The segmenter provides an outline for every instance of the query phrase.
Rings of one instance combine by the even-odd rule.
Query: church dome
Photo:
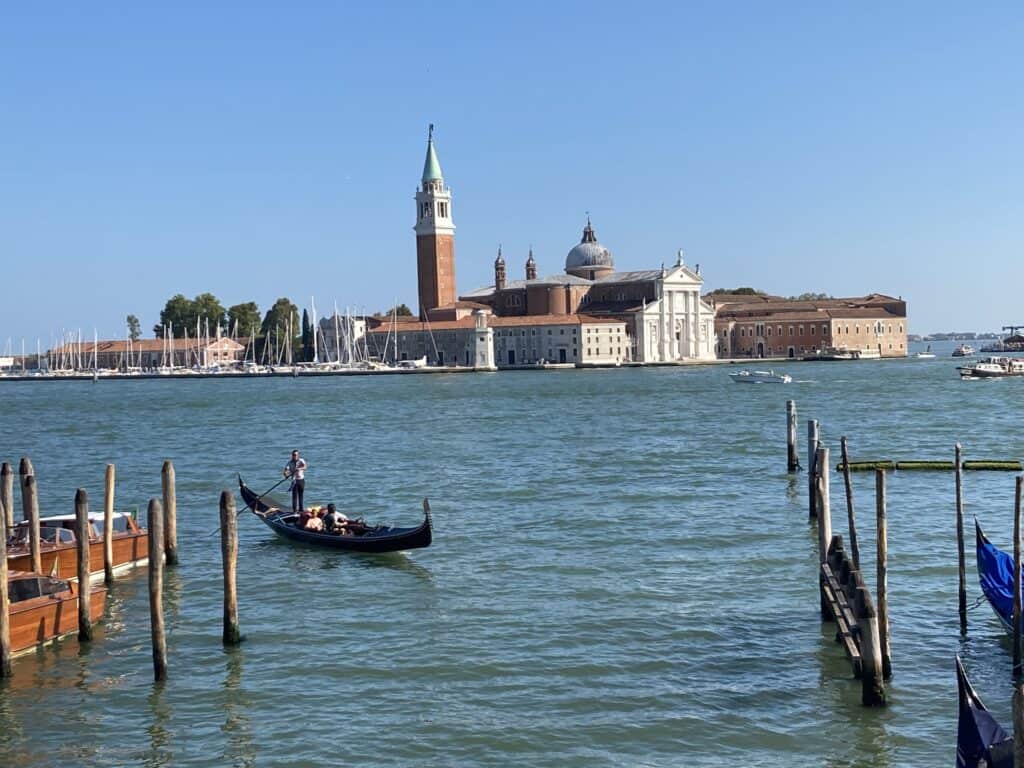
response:
[[[583,235],[580,243],[570,250],[566,257],[565,270],[570,273],[576,270],[587,270],[591,269],[606,270],[614,270],[614,264],[611,252],[598,243],[590,222],[588,218],[587,224],[583,231]]]

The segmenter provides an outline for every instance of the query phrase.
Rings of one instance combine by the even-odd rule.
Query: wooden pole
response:
[[[162,601],[164,547],[163,546],[163,513],[160,501],[156,499],[150,499],[147,514],[149,550],[149,593],[154,675],[156,682],[167,680],[167,653]]]
[[[1013,767],[1018,768],[1024,765],[1024,683],[1014,682],[1012,701],[1013,731]]]
[[[1014,728],[1013,766],[1024,766],[1024,683],[1021,678],[1021,510],[1022,476],[1016,477],[1015,496],[1014,549],[1014,582],[1015,586],[1013,608],[1014,629],[1013,642],[1014,666],[1014,691],[1012,699],[1012,708]]]
[[[787,420],[787,471],[794,474],[799,468],[799,460],[797,450],[797,425],[798,421],[796,404],[794,400],[788,400],[786,404]]]
[[[1015,491],[1014,538],[1014,581],[1013,612],[1013,675],[1015,683],[1022,683],[1022,651],[1021,644],[1022,618],[1021,573],[1022,569],[1021,558],[1021,506],[1022,484],[1024,484],[1024,476],[1017,476]]]
[[[32,571],[36,573],[41,571],[39,512],[36,480],[32,463],[27,457],[22,457],[19,467],[19,474],[21,486],[23,515],[23,519],[29,521],[29,537]]]
[[[178,565],[178,554],[176,524],[176,480],[175,471],[172,461],[165,459],[162,469],[162,483],[164,515],[164,544],[167,566]]]
[[[11,661],[12,655],[10,633],[10,604],[7,586],[8,582],[7,543],[8,530],[7,521],[9,515],[6,504],[2,499],[0,503],[4,508],[3,513],[0,517],[0,678],[10,677],[12,673],[12,666]],[[9,471],[9,465],[4,465]]]
[[[886,702],[879,635],[878,618],[868,590],[862,586],[858,586],[856,594],[855,603],[860,639],[860,650],[862,662],[862,704],[866,706],[884,706]]]
[[[5,511],[5,521],[7,530],[10,531],[14,525],[14,509],[13,505],[14,501],[13,490],[13,472],[11,466],[8,462],[3,462],[0,466],[0,501]]]
[[[221,539],[224,585],[224,617],[223,640],[224,645],[239,645],[242,639],[239,626],[238,616],[236,570],[238,546],[236,505],[232,492],[228,490],[223,490],[220,499]]]
[[[962,456],[962,449],[959,441],[955,446],[955,477],[956,499],[956,525],[958,552],[959,586],[959,611],[961,636],[967,636],[967,599],[965,553],[963,515],[963,502],[962,481],[963,477]]]
[[[892,677],[887,594],[887,511],[886,478],[884,470],[876,470],[876,506],[877,540],[876,561],[877,571],[876,582],[878,605],[878,622],[882,672],[884,679],[888,680]]]
[[[110,587],[114,582],[113,553],[113,521],[116,472],[115,465],[111,463],[106,465],[105,482],[103,539],[105,584]]]
[[[90,528],[87,492],[83,488],[78,488],[75,497],[77,569],[78,581],[78,622],[79,632],[78,636],[80,641],[91,641],[93,637],[90,607],[91,592],[90,565]]]
[[[851,553],[851,558],[854,569],[860,570],[859,548],[857,536],[852,483],[849,465],[848,445],[846,436],[841,436],[841,453],[848,518],[848,522]]]
[[[808,440],[808,478],[809,500],[809,518],[813,519],[817,516],[816,489],[816,454],[818,446],[819,433],[817,420],[808,420],[807,424]]]
[[[829,473],[829,449],[824,447],[818,447],[815,459],[816,472],[818,481],[816,490],[818,527],[819,567],[819,580],[821,617],[823,621],[830,619],[831,615],[825,595],[824,578],[821,572],[820,566],[827,562],[828,548],[832,538],[831,526]]]

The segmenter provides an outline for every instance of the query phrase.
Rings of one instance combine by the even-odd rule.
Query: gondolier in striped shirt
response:
[[[289,461],[284,468],[284,476],[292,479],[291,489],[292,499],[292,512],[296,514],[304,509],[304,499],[305,471],[307,467],[307,462],[299,456],[299,450],[293,450]]]

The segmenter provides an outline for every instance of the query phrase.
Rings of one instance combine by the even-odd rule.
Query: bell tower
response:
[[[432,139],[433,127],[432,123],[429,128],[427,149],[420,189],[416,191],[417,219],[414,229],[416,233],[419,311],[420,318],[424,319],[430,310],[452,303],[456,300],[456,290],[454,264],[454,226],[451,213],[451,192],[445,185]]]

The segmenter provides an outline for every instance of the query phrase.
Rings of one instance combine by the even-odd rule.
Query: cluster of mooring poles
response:
[[[995,460],[963,461],[961,445],[957,442],[953,461],[917,460],[904,461],[882,460],[851,462],[846,437],[841,438],[841,460],[834,468],[843,474],[847,511],[850,551],[846,553],[842,536],[832,534],[829,478],[830,470],[829,449],[821,444],[818,421],[810,419],[807,423],[808,449],[808,515],[818,525],[819,581],[822,621],[835,621],[837,628],[836,637],[850,660],[854,675],[862,680],[862,703],[868,706],[885,705],[885,681],[892,677],[889,635],[889,613],[887,595],[887,517],[886,472],[897,470],[952,470],[955,474],[959,586],[958,603],[961,634],[967,633],[967,599],[963,512],[963,471],[971,470],[1022,471],[1019,460]],[[861,572],[851,473],[857,471],[874,471],[876,483],[876,574],[877,608]],[[1021,652],[1021,535],[1020,530],[1022,477],[1018,475],[1016,483],[1016,505],[1014,538],[1016,593],[1014,604],[1014,706],[1015,738],[1020,740],[1020,767],[1024,768],[1024,669]],[[800,470],[797,443],[797,410],[795,400],[787,402],[787,468],[790,474]]]
[[[877,605],[862,575],[846,437],[841,439],[842,463],[846,496],[850,546],[849,555],[845,550],[843,536],[832,534],[830,487],[830,450],[820,442],[818,420],[808,420],[808,518],[817,522],[819,561],[818,575],[821,621],[836,623],[836,636],[851,664],[853,675],[862,681],[862,703],[867,706],[884,706],[886,702],[885,682],[892,674],[889,635],[887,588],[887,543],[885,474],[881,469],[876,472],[877,571],[876,576]],[[791,399],[787,404],[787,466],[789,473],[800,470],[796,443],[797,408]]]
[[[164,566],[178,566],[176,480],[174,465],[168,460],[162,465],[162,499],[150,498],[147,511],[149,595],[154,680],[161,681],[167,678],[167,649],[162,599]],[[13,472],[9,463],[0,464],[0,678],[12,675],[12,661],[7,540],[15,524],[13,512]],[[223,644],[236,645],[242,641],[238,620],[236,574],[238,543],[235,501],[231,491],[225,489],[220,496],[220,525],[224,583],[224,621]],[[74,499],[77,570],[78,635],[79,641],[90,642],[93,638],[90,604],[91,581],[89,504],[86,489],[78,488]],[[33,574],[41,574],[40,517],[35,473],[31,460],[22,457],[19,468],[23,520],[28,522],[30,561]],[[114,464],[107,464],[105,476],[103,533],[104,582],[108,587],[114,584],[113,541],[114,500],[116,471]]]

